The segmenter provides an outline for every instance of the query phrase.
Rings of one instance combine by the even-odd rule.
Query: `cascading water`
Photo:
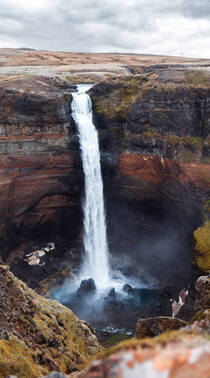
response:
[[[52,293],[54,298],[69,306],[80,317],[91,323],[99,334],[105,332],[105,334],[125,334],[129,335],[134,334],[133,326],[139,316],[139,312],[142,311],[142,301],[140,293],[141,288],[145,286],[138,280],[125,277],[121,272],[116,269],[110,269],[109,264],[109,255],[106,231],[106,221],[104,205],[103,184],[101,172],[99,144],[97,131],[93,123],[92,110],[92,105],[90,97],[86,92],[92,87],[89,85],[77,85],[77,92],[72,93],[73,98],[72,105],[72,116],[74,119],[78,130],[85,182],[85,189],[83,205],[84,221],[84,256],[80,274],[74,282],[67,280],[62,287]],[[93,277],[97,290],[93,289],[84,293],[81,291],[82,285],[81,280],[86,280]]]
[[[108,250],[106,231],[106,220],[104,207],[103,184],[101,172],[99,144],[97,131],[93,123],[92,114],[92,105],[90,97],[86,92],[91,88],[91,85],[77,85],[77,93],[72,93],[73,97],[72,106],[72,115],[77,126],[80,141],[80,145],[85,179],[85,193],[83,206],[84,218],[84,244],[85,254],[81,270],[81,279],[93,278],[98,288],[104,288],[110,285],[110,278]]]

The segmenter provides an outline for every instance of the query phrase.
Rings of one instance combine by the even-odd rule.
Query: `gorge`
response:
[[[5,303],[5,316],[10,317],[10,310],[17,299],[12,297],[13,287],[23,301],[18,317],[25,313],[21,325],[15,321],[15,309],[10,322],[2,318],[5,325],[15,335],[11,342],[16,344],[15,337],[24,336],[24,343],[33,350],[34,336],[39,350],[34,358],[46,372],[53,370],[53,359],[57,361],[55,367],[68,374],[82,368],[95,350],[102,350],[92,332],[91,326],[105,347],[134,335],[137,320],[164,316],[171,317],[173,308],[188,290],[190,292],[176,317],[181,321],[189,322],[196,313],[208,308],[207,292],[209,267],[210,171],[209,167],[210,145],[210,80],[208,60],[115,54],[71,54],[17,50],[5,57],[6,51],[0,52],[5,60],[0,68],[0,249],[1,255],[0,282]],[[79,339],[73,355],[65,349],[65,338],[78,338],[75,324],[79,324],[80,339],[87,333],[84,343]],[[56,302],[50,315],[51,300],[35,295],[31,289],[46,297],[53,297],[71,309],[62,306]],[[80,290],[81,281],[93,279],[90,292]],[[13,273],[30,287],[28,288],[8,272],[8,265]],[[75,320],[70,310],[91,325]],[[2,331],[0,340],[7,344],[7,333]],[[37,338],[33,333],[34,321],[39,332]],[[74,333],[65,335],[70,323]],[[82,347],[82,360],[77,356]],[[73,341],[67,347],[74,350]],[[88,358],[85,357],[88,344]]]

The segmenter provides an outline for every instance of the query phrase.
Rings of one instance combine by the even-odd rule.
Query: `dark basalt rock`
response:
[[[133,293],[133,289],[131,285],[127,284],[126,283],[123,287],[123,291],[129,294],[132,294]]]
[[[96,286],[94,280],[91,278],[87,280],[83,280],[80,285],[79,290],[78,288],[77,293],[79,296],[83,296],[93,292],[96,290]]]
[[[109,297],[113,299],[117,298],[116,297],[116,293],[114,288],[112,288],[109,293],[108,296]]]

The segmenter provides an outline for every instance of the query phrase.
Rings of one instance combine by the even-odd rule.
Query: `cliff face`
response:
[[[59,235],[69,241],[69,248],[80,235],[82,224],[81,205],[80,205],[83,182],[79,152],[74,147],[75,130],[71,127],[70,118],[71,86],[66,92],[55,85],[56,81],[47,80],[42,77],[24,76],[6,76],[0,82],[0,189],[1,193],[0,204],[0,227],[1,231],[0,242],[2,257],[6,260],[10,250],[19,245],[20,242],[26,239],[52,241]],[[24,251],[18,251],[15,258],[24,258]]]
[[[182,269],[183,256],[185,256],[185,273],[192,257],[192,249],[193,231],[202,223],[204,216],[202,208],[209,196],[210,180],[209,156],[210,146],[210,77],[206,71],[187,70],[183,69],[178,70],[174,69],[160,69],[147,74],[131,77],[111,79],[98,83],[90,91],[93,101],[95,121],[99,131],[105,187],[105,194],[107,199],[109,223],[108,227],[111,249],[114,255],[124,249],[129,257],[134,251],[135,259],[137,255],[137,265],[141,265],[148,261],[147,265],[151,267],[158,258],[159,266],[154,267],[153,272],[160,270],[169,271],[172,279],[174,270]],[[161,262],[161,254],[154,251],[155,243],[169,261],[168,267]],[[169,246],[173,239],[174,249]],[[177,241],[182,240],[183,249]],[[174,261],[177,268],[169,262]],[[127,236],[122,230],[127,230]]]
[[[200,71],[178,70],[165,70],[163,69],[152,73],[133,77],[119,78],[107,80],[98,84],[92,88],[91,92],[94,103],[94,109],[96,118],[100,123],[102,129],[108,129],[112,131],[112,138],[108,141],[113,149],[127,148],[132,151],[152,153],[154,155],[158,153],[165,157],[183,160],[205,160],[209,145],[210,119],[210,109],[209,105],[210,89],[210,79],[207,73]],[[187,154],[187,150],[190,150],[193,155]],[[200,152],[199,158],[195,153]]]

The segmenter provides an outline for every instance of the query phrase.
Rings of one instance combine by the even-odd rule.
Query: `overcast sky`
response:
[[[91,52],[132,52],[210,58],[210,0],[0,0],[0,47],[29,47],[39,49]]]

